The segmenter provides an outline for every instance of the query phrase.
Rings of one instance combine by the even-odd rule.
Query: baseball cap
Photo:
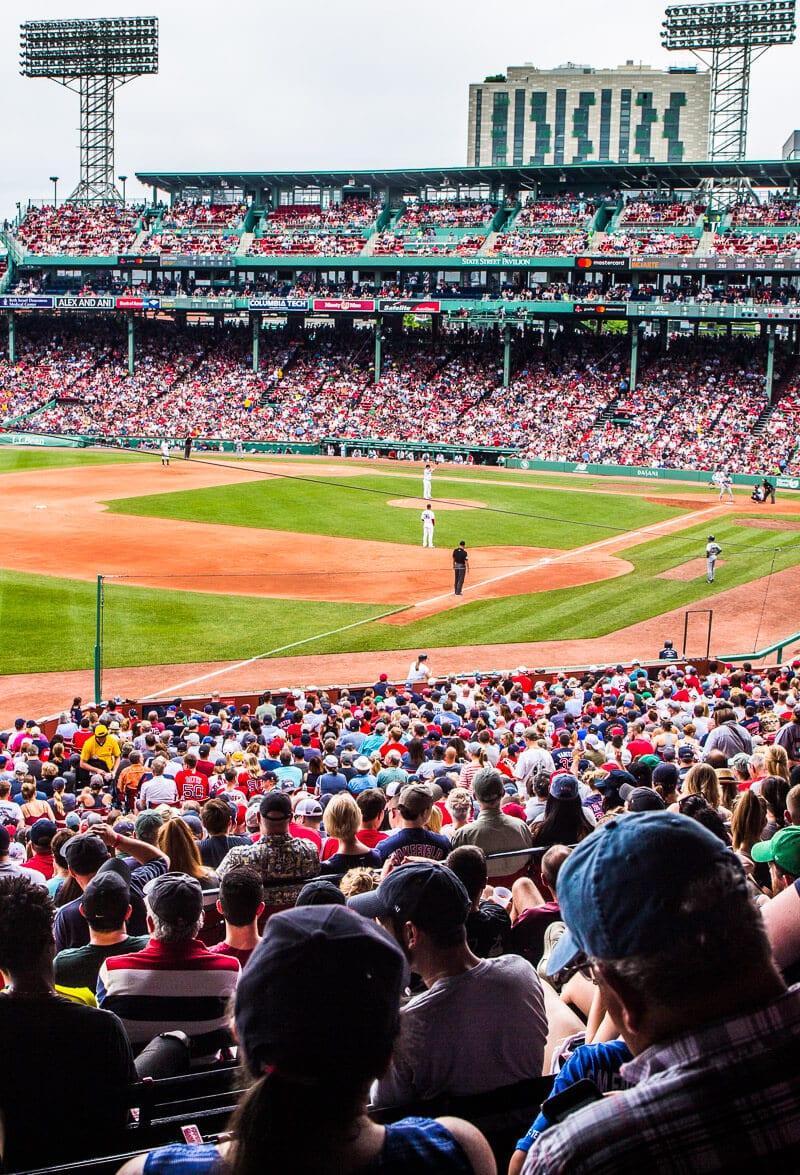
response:
[[[122,926],[130,903],[130,890],[124,879],[117,872],[104,871],[98,873],[89,883],[84,891],[81,903],[82,910],[87,922],[96,930],[116,930]]]
[[[481,802],[492,802],[500,799],[505,795],[504,778],[501,772],[494,768],[484,768],[475,773],[472,781],[474,797]]]
[[[400,999],[408,977],[406,961],[398,945],[381,927],[338,905],[303,906],[274,914],[268,921],[264,933],[240,979],[235,998],[236,1035],[252,1069],[274,1064],[290,1074],[338,1075],[351,1062],[353,1026],[357,1024],[361,1044],[374,1047],[376,1063],[385,1062],[387,1043],[398,1029]],[[336,992],[336,1015],[309,1017],[309,1010],[320,1007],[320,992]]]
[[[30,839],[32,844],[48,844],[56,834],[58,830],[56,823],[46,818],[43,818],[36,821],[32,826],[30,832]]]
[[[279,791],[273,790],[265,795],[261,800],[259,807],[260,816],[266,819],[271,813],[273,817],[278,817],[287,819],[291,817],[292,813],[292,808],[291,801],[288,795]]]
[[[323,810],[321,805],[317,799],[311,796],[305,796],[300,798],[295,807],[294,812],[295,816],[312,817],[317,817],[321,818],[323,814]]]
[[[581,842],[565,861],[558,878],[558,897],[566,929],[553,950],[547,972],[552,976],[572,962],[579,953],[603,959],[619,959],[656,953],[666,941],[681,935],[688,928],[680,909],[682,894],[688,884],[720,860],[733,858],[728,848],[701,824],[681,814],[666,812],[645,812],[611,819]],[[739,867],[739,883],[743,892],[747,884],[743,868]],[[695,933],[699,928],[695,915],[690,927]],[[718,912],[711,912],[709,917],[718,918]]]
[[[334,770],[338,767],[338,758],[334,755],[326,755],[323,760],[323,765],[327,768]]]
[[[94,736],[100,735],[100,736],[108,734],[108,729],[106,725],[102,724],[98,724],[94,729]]]
[[[134,824],[135,834],[137,838],[152,832],[160,828],[163,823],[163,818],[155,811],[150,810],[141,812],[137,815]]]
[[[769,841],[758,842],[752,846],[751,855],[755,862],[774,862],[784,871],[795,876],[800,876],[800,826],[792,825],[779,830]]]
[[[434,801],[431,791],[425,786],[418,784],[411,784],[402,788],[398,797],[398,806],[404,808],[409,814],[409,819],[416,819],[431,807]]]
[[[631,790],[626,798],[627,805],[630,812],[637,813],[647,811],[662,811],[666,810],[666,805],[660,795],[653,788],[643,787],[638,787]]]
[[[679,747],[678,754],[679,759],[687,761],[694,759],[694,750],[689,746]]]
[[[169,872],[152,879],[143,889],[149,908],[156,916],[173,925],[188,925],[198,920],[201,916],[203,904],[203,892],[199,881],[183,873]]]
[[[79,833],[66,842],[61,851],[70,870],[79,875],[86,875],[96,873],[109,856],[108,850],[102,840],[97,836],[91,833]]]
[[[295,907],[333,905],[346,906],[346,898],[340,889],[331,881],[325,878],[315,878],[304,885],[300,891],[295,902]]]
[[[4,825],[0,825],[0,856],[7,856],[11,842],[11,836],[8,830]]]
[[[404,864],[393,870],[375,890],[348,898],[348,905],[367,918],[385,919],[391,917],[403,922],[412,921],[422,930],[436,935],[441,941],[451,937],[455,942],[460,938],[470,906],[468,894],[460,879],[447,866],[425,862]]]
[[[576,799],[579,794],[579,782],[576,777],[568,773],[562,773],[555,776],[550,785],[549,793],[553,798],[566,800],[571,799]]]

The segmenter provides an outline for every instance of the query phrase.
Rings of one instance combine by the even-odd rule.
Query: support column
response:
[[[129,310],[127,318],[128,357],[128,374],[133,376],[135,368],[135,331],[134,314]]]
[[[669,335],[669,319],[662,319],[659,324],[660,336],[660,349],[662,353],[666,353],[668,349]]]
[[[374,377],[374,384],[380,382],[382,361],[382,339],[383,317],[379,314],[376,318],[375,329]]]
[[[503,387],[508,388],[510,383],[511,365],[511,331],[509,326],[505,326],[504,331],[503,373]]]
[[[261,314],[256,312],[251,314],[252,330],[252,371],[258,374],[259,366],[259,350],[261,323]]]
[[[774,365],[776,329],[771,323],[768,327],[768,342],[766,372],[766,391],[769,402],[772,403],[773,399]]]
[[[638,351],[639,337],[638,320],[633,320],[630,325],[630,370],[629,387],[631,392],[635,391],[637,386],[638,362]]]
[[[8,345],[9,363],[16,363],[16,324],[15,313],[12,309],[7,312],[8,340]]]

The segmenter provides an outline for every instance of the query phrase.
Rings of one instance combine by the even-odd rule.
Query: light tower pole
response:
[[[54,209],[57,208],[57,185],[59,177],[57,176],[50,176],[49,178],[51,183],[53,184],[53,193],[54,191],[53,205]]]
[[[669,50],[688,50],[711,70],[711,98],[709,116],[709,159],[713,161],[738,161],[746,158],[750,76],[752,64],[772,46],[792,44],[796,38],[795,0],[722,0],[714,3],[697,3],[673,5],[667,8],[662,26],[662,45]],[[735,199],[740,193],[741,183],[729,179],[710,184],[717,201],[724,204],[726,196]]]
[[[117,202],[120,197],[114,183],[114,93],[117,88],[136,77],[158,72],[158,22],[156,18],[133,18],[26,22],[21,27],[20,67],[23,76],[49,78],[80,94],[80,183],[68,199],[90,203],[94,201]]]

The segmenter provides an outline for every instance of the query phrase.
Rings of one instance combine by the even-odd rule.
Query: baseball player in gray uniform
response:
[[[709,583],[713,583],[715,576],[715,563],[722,550],[721,546],[716,541],[714,535],[709,535],[706,550],[707,578]]]

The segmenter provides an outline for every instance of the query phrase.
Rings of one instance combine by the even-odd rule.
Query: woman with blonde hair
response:
[[[321,869],[322,874],[342,874],[353,868],[380,868],[382,863],[379,854],[358,840],[358,833],[362,826],[361,811],[355,799],[348,793],[339,793],[332,798],[325,807],[323,819],[324,826],[329,838],[335,840],[335,849],[323,862]]]
[[[701,795],[712,809],[717,812],[724,819],[729,819],[731,815],[730,811],[722,806],[720,786],[715,769],[705,763],[699,763],[692,766],[685,777],[682,791],[683,795]]]
[[[197,844],[187,824],[178,816],[162,825],[158,832],[157,842],[159,848],[169,857],[170,871],[183,873],[199,881],[202,889],[216,889],[219,883],[216,873],[202,864]]]
[[[444,834],[450,838],[461,828],[468,823],[473,813],[473,803],[469,792],[465,788],[457,787],[451,790],[446,800],[446,807],[452,818],[452,823],[444,826]]]
[[[485,748],[478,743],[470,743],[467,749],[470,760],[461,767],[458,784],[459,788],[469,788],[475,774],[487,765],[487,757]]]
[[[773,744],[766,747],[764,751],[764,759],[766,775],[771,776],[776,776],[782,778],[788,782],[790,781],[790,768],[788,755],[786,750],[780,745]]]
[[[425,823],[425,827],[430,831],[434,833],[441,833],[443,821],[441,811],[438,806],[434,803],[430,811],[428,818]]]

